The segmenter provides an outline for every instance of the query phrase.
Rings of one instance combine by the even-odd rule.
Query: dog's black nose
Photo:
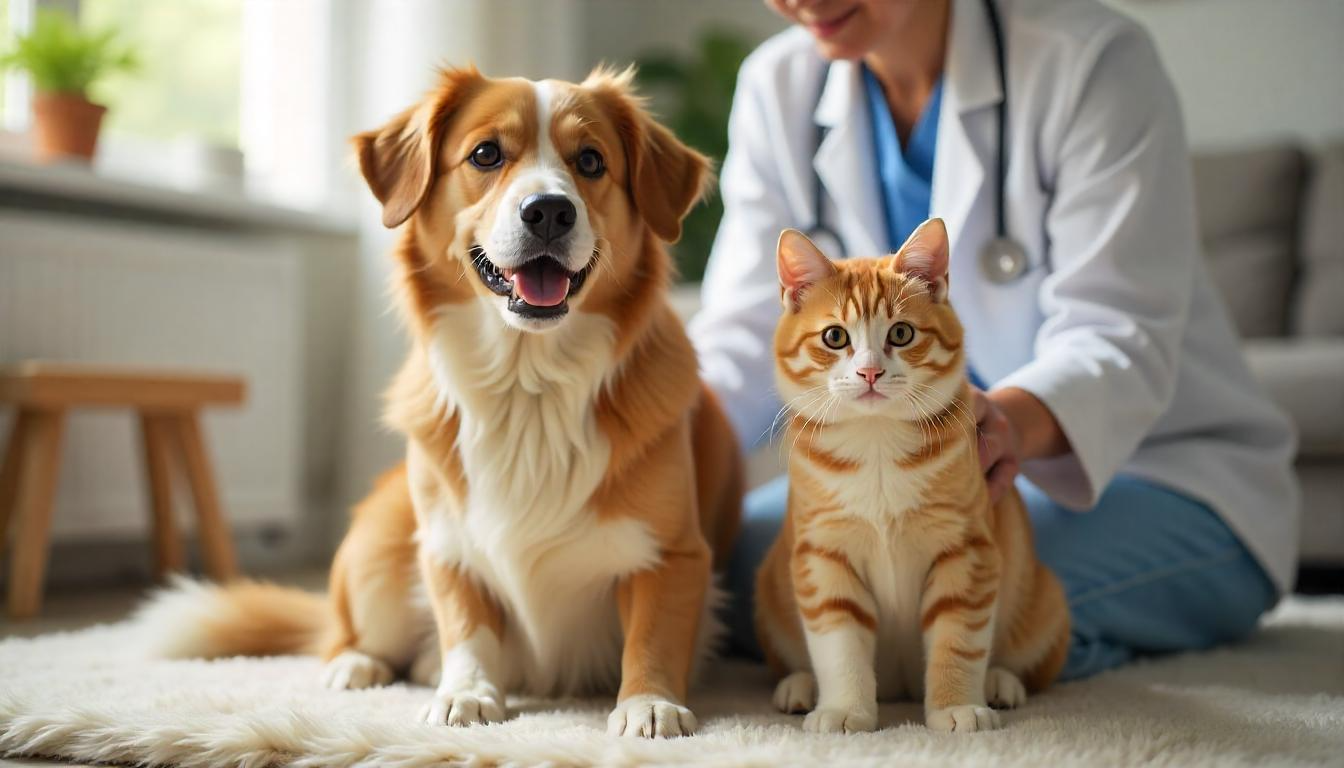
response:
[[[547,243],[569,232],[576,222],[576,210],[574,204],[563,194],[533,194],[523,199],[520,205],[520,217],[534,235]]]

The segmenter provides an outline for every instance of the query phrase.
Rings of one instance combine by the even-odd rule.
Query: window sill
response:
[[[122,177],[103,174],[79,163],[39,165],[19,161],[0,160],[0,206],[62,211],[110,214],[129,218],[218,227],[294,231],[325,235],[351,235],[355,233],[354,221],[278,205],[250,198],[241,193],[203,189],[186,189],[146,183]]]

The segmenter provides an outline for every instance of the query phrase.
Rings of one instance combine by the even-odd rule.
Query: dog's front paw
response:
[[[348,649],[327,662],[322,672],[322,682],[326,687],[339,690],[350,689],[360,689],[390,684],[394,678],[394,671],[388,664],[379,659],[356,650]]]
[[[503,696],[492,686],[482,684],[459,690],[437,690],[431,700],[421,709],[419,720],[431,725],[465,726],[501,722],[506,718],[507,712]]]
[[[607,730],[609,735],[647,738],[685,736],[692,735],[697,727],[697,721],[693,713],[687,708],[656,695],[636,695],[618,703],[608,718]]]
[[[926,716],[926,725],[932,730],[957,733],[993,730],[1000,727],[1000,718],[998,713],[986,706],[972,705],[961,705],[929,711]]]
[[[781,712],[793,714],[809,712],[815,707],[817,698],[817,685],[815,676],[812,672],[800,671],[791,674],[780,681],[775,690],[773,701],[776,708]]]
[[[827,734],[832,733],[856,733],[877,730],[877,715],[875,707],[865,707],[856,705],[849,707],[819,707],[808,714],[804,719],[803,728],[806,732]]]

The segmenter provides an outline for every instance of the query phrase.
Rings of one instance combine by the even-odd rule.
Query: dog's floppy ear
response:
[[[434,180],[438,149],[450,115],[473,85],[484,80],[474,67],[441,71],[439,83],[419,104],[401,113],[379,129],[358,134],[352,138],[362,174],[371,191],[383,206],[383,224],[389,228],[397,227],[413,214],[427,196]]]
[[[681,142],[672,132],[655,121],[645,109],[644,100],[635,94],[632,85],[635,72],[633,67],[618,73],[600,66],[582,84],[601,94],[608,102],[616,118],[627,161],[628,192],[636,208],[655,234],[664,241],[674,243],[681,237],[681,220],[705,194],[713,179],[710,160]]]

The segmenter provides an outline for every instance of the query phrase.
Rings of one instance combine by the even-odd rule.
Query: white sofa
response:
[[[1211,271],[1246,342],[1246,355],[1253,372],[1276,402],[1291,416],[1300,434],[1296,468],[1302,491],[1301,561],[1305,566],[1344,567],[1344,141],[1311,152],[1290,144],[1196,156],[1194,163],[1201,230]]]

